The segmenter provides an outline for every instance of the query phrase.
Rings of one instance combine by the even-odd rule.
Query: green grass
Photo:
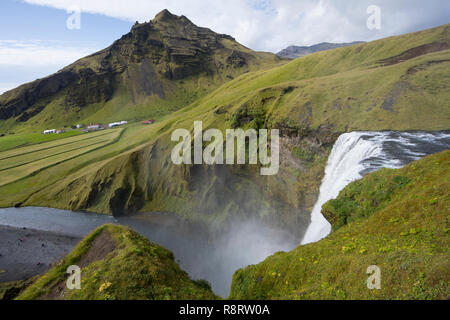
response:
[[[69,131],[62,134],[56,134],[44,135],[39,133],[19,134],[6,135],[0,138],[0,152],[7,150],[26,146],[36,144],[57,140],[66,138],[82,134],[82,132],[78,131]]]
[[[51,293],[55,286],[62,285],[62,293],[57,299],[76,300],[182,300],[217,299],[206,281],[194,281],[175,263],[173,254],[166,249],[149,241],[129,228],[112,225],[106,225],[99,228],[80,242],[74,250],[64,258],[53,268],[24,291],[17,299],[22,300],[47,299],[54,299]],[[81,289],[71,291],[66,288],[65,284],[67,277],[66,271],[69,266],[85,263],[81,270]],[[100,245],[105,245],[106,241],[115,248],[99,259],[98,251],[92,260],[84,260],[98,243],[94,245],[96,238],[107,233],[107,236]]]
[[[20,281],[4,282],[0,283],[0,301],[5,300],[12,300],[18,296],[24,290],[34,282],[37,278],[38,277],[34,277],[27,280]]]
[[[0,186],[8,184],[21,179],[27,176],[68,160],[102,147],[119,137],[122,129],[114,129],[102,134],[96,134],[93,136],[89,134],[84,135],[85,140],[77,137],[76,141],[58,140],[59,144],[53,142],[43,143],[30,147],[23,148],[27,150],[14,149],[15,155],[11,155],[11,152],[0,153],[0,171],[1,175]]]
[[[424,159],[397,170],[383,169],[349,185],[340,194],[338,198],[327,203],[322,210],[334,227],[332,234],[317,243],[299,247],[288,253],[280,252],[268,258],[262,263],[239,270],[234,274],[231,293],[231,299],[446,299],[450,294],[449,282],[450,250],[449,217],[450,196],[448,192],[450,188],[450,150]],[[381,270],[381,290],[368,290],[366,283],[368,276],[365,271],[372,265],[377,265]]]
[[[1,152],[0,160],[2,160],[19,156],[45,150],[51,150],[56,147],[66,146],[69,148],[80,141],[84,141],[92,139],[96,137],[102,136],[106,135],[111,134],[111,131],[97,131],[99,132],[86,133],[80,134],[60,141],[59,139],[48,142],[45,142],[23,147],[19,147],[9,150]],[[24,136],[28,136],[25,133]]]

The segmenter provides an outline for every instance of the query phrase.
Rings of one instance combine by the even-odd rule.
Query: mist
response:
[[[118,218],[117,222],[131,227],[154,242],[160,244],[173,252],[177,263],[195,280],[202,279],[207,280],[211,285],[214,292],[224,298],[229,296],[232,277],[237,270],[263,261],[270,256],[279,251],[290,251],[300,245],[301,239],[284,230],[272,227],[255,218],[244,220],[236,218],[229,223],[226,231],[222,231],[219,237],[214,239],[211,235],[211,231],[198,225],[189,224],[179,218],[169,214],[153,214],[151,215],[139,215],[131,217]]]
[[[208,255],[204,261],[204,265],[206,268],[202,273],[202,277],[209,281],[212,285],[213,291],[223,297],[228,297],[233,274],[239,269],[261,262],[278,251],[291,251],[299,245],[301,240],[280,229],[276,229],[266,225],[255,219],[244,222],[238,221],[232,223],[230,229],[218,241],[214,242]],[[190,269],[190,266],[185,266],[186,270]]]

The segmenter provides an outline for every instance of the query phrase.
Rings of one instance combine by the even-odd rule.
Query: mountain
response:
[[[290,252],[280,252],[268,258],[262,263],[239,270],[234,274],[230,299],[250,300],[261,299],[287,299],[340,300],[405,299],[409,300],[448,299],[450,275],[448,212],[450,180],[449,168],[450,164],[450,150],[412,163],[401,169],[383,169],[349,185],[341,192],[338,198],[327,203],[322,211],[333,226],[333,232],[324,240],[305,246],[301,246]],[[381,285],[379,290],[369,290],[367,286],[369,275],[366,270],[373,265],[379,267],[381,274]]]
[[[111,122],[119,120],[139,120],[152,117],[161,117],[185,106],[208,93],[223,83],[244,73],[278,63],[279,59],[274,54],[255,52],[239,44],[230,36],[219,34],[205,28],[198,27],[185,17],[173,15],[165,9],[148,23],[136,23],[128,33],[107,48],[80,60],[50,76],[21,86],[0,96],[0,132],[15,130],[24,131],[39,130],[51,127],[70,126],[77,123]]]
[[[355,41],[357,42],[345,43],[329,43],[325,42],[310,46],[290,46],[283,50],[276,54],[281,58],[294,59],[318,52],[325,51],[338,48],[350,46],[363,43],[365,42]]]
[[[207,282],[202,280],[194,281],[175,263],[173,253],[162,247],[151,242],[131,229],[113,225],[104,225],[93,232],[84,239],[64,258],[43,276],[37,279],[23,291],[17,299],[22,300],[162,300],[204,300],[217,299]],[[82,282],[80,290],[68,290],[66,286],[68,267],[75,264],[82,269]]]
[[[236,221],[256,219],[288,231],[301,238],[309,224],[311,211],[316,202],[328,157],[338,136],[348,131],[421,130],[425,131],[450,129],[449,101],[450,97],[450,24],[436,28],[362,44],[316,53],[278,66],[245,73],[226,83],[186,107],[172,113],[153,126],[131,125],[122,129],[108,130],[104,136],[85,135],[66,142],[62,139],[57,143],[37,145],[0,153],[1,169],[0,190],[0,207],[40,206],[117,215],[139,212],[172,212],[189,221],[210,226],[214,235]],[[214,128],[224,131],[229,128],[280,129],[280,172],[274,176],[259,176],[259,165],[175,165],[171,160],[171,152],[175,144],[171,140],[172,131],[180,128],[192,130],[194,121],[203,121],[203,129]],[[37,155],[39,160],[30,164],[30,158]],[[67,146],[67,155],[60,152]],[[57,148],[53,157],[50,148]]]

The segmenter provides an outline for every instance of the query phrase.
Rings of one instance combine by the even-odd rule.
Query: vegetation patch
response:
[[[206,281],[194,281],[175,263],[173,253],[164,248],[152,243],[129,228],[113,225],[106,225],[99,228],[80,242],[74,250],[47,273],[26,289],[17,299],[24,300],[34,299],[99,300],[178,300],[217,299]],[[66,288],[67,268],[72,265],[78,265],[81,269],[81,290],[70,290]]]

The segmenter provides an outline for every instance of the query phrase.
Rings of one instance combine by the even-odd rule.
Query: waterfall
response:
[[[306,244],[319,241],[328,235],[331,231],[331,226],[321,213],[322,206],[328,201],[336,198],[343,189],[350,183],[361,178],[365,175],[382,168],[400,168],[409,163],[430,154],[436,153],[450,148],[450,132],[436,132],[432,133],[418,132],[352,132],[341,135],[335,144],[329,157],[325,172],[325,176],[321,184],[319,197],[312,211],[310,224],[303,239],[302,244]]]

